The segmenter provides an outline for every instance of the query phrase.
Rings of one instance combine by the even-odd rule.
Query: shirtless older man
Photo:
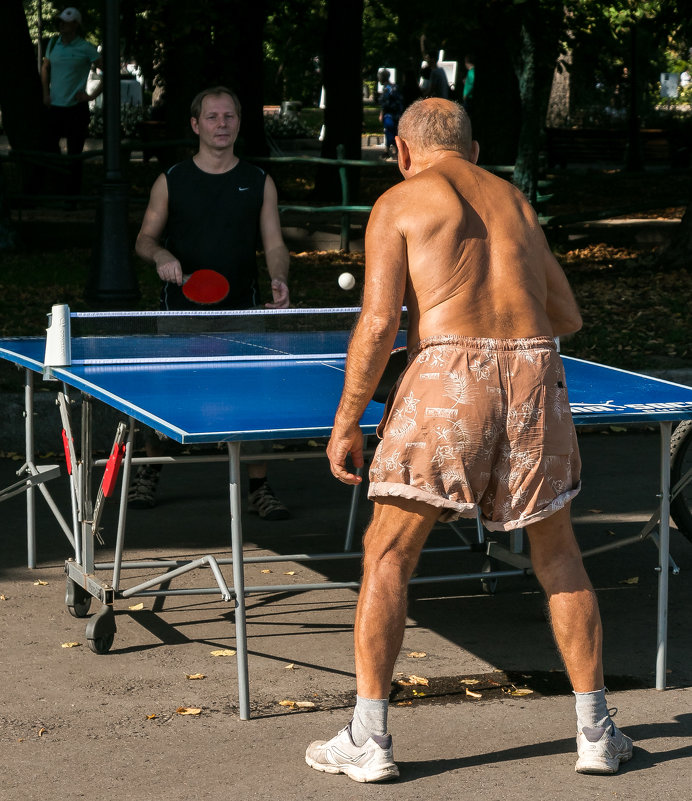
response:
[[[305,752],[309,766],[366,783],[398,777],[387,727],[387,708],[393,668],[404,636],[407,586],[429,532],[437,521],[475,516],[478,508],[489,530],[527,529],[534,572],[547,595],[554,634],[576,696],[578,773],[613,773],[632,755],[632,742],[612,723],[606,703],[601,653],[602,631],[596,597],[585,571],[571,525],[569,507],[579,488],[580,460],[566,392],[563,369],[552,338],[579,330],[582,320],[563,271],[553,257],[531,206],[514,186],[476,166],[478,152],[466,113],[459,105],[439,98],[414,102],[401,117],[397,139],[399,168],[405,180],[387,191],[374,205],[366,235],[366,270],[361,314],[349,347],[344,388],[327,451],[333,475],[347,485],[362,480],[345,465],[349,454],[355,467],[363,466],[361,416],[384,370],[398,329],[403,302],[409,308],[408,366],[391,393],[378,432],[381,438],[371,469],[369,495],[374,501],[374,516],[364,538],[363,575],[355,622],[357,700],[352,721],[331,740],[313,742]]]

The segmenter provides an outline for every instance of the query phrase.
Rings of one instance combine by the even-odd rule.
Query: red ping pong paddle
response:
[[[389,359],[379,383],[373,395],[373,400],[380,403],[386,403],[389,393],[408,363],[408,355],[406,347],[401,347],[393,350],[390,355]]]
[[[193,302],[203,305],[218,303],[226,298],[230,290],[229,282],[221,273],[210,269],[198,269],[188,276],[184,276],[182,290],[184,296]]]

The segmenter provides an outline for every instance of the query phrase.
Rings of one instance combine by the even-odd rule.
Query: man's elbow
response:
[[[582,317],[579,312],[575,310],[574,314],[564,317],[558,322],[553,324],[554,335],[557,336],[562,337],[574,334],[582,329],[583,323]]]

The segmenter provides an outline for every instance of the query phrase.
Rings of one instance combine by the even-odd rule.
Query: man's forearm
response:
[[[288,283],[289,262],[289,252],[284,244],[273,248],[265,253],[265,258],[269,275],[271,280],[279,280],[286,284]]]
[[[135,251],[137,255],[145,261],[157,265],[162,260],[166,260],[174,258],[170,252],[161,246],[157,239],[149,235],[141,234],[136,238]]]
[[[359,421],[374,392],[387,364],[396,337],[398,319],[389,323],[372,322],[361,317],[349,346],[343,392],[336,415],[335,426],[342,425],[346,427]]]

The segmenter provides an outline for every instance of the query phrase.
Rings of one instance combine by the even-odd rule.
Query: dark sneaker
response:
[[[613,774],[617,772],[621,763],[631,759],[633,750],[633,744],[631,739],[620,731],[612,722],[604,727],[585,727],[578,732],[577,739],[578,759],[575,766],[575,772],[590,774]]]
[[[135,509],[146,509],[153,508],[156,504],[156,491],[160,475],[160,469],[155,468],[150,465],[140,465],[134,478],[131,482],[128,493],[128,507]]]
[[[306,751],[306,763],[311,767],[322,772],[334,774],[343,773],[353,780],[361,782],[375,782],[393,779],[399,776],[399,770],[393,760],[392,743],[392,735],[370,737],[363,746],[355,746],[351,734],[351,725],[350,723],[329,741],[316,741],[310,744]]]
[[[248,510],[257,514],[263,519],[271,521],[283,520],[289,518],[289,510],[279,500],[274,494],[268,483],[264,482],[260,487],[249,495],[248,500]]]

